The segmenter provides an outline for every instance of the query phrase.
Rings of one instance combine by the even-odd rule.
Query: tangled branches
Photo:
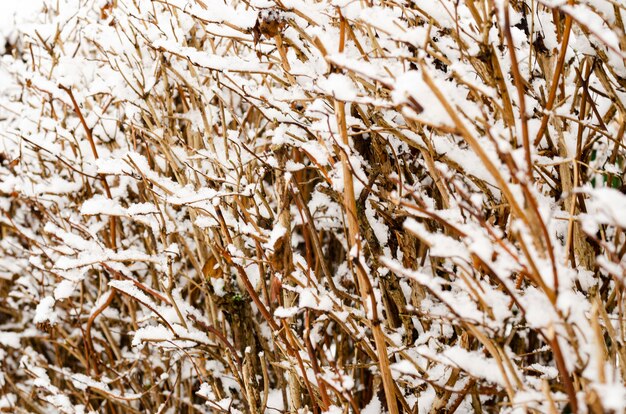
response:
[[[154,412],[338,413],[343,412],[624,412],[626,397],[624,286],[626,242],[624,151],[626,67],[625,6],[614,0],[567,1],[347,1],[53,0],[5,36],[0,75],[0,211],[0,410],[15,412]]]

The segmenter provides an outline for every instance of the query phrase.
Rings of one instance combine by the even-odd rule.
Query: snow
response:
[[[297,307],[283,308],[285,307],[277,307],[274,311],[274,316],[278,318],[280,318],[287,319],[292,317],[297,314],[300,309]]]
[[[115,215],[120,216],[125,214],[125,209],[119,205],[119,203],[115,201],[102,196],[95,196],[95,197],[84,202],[81,208],[81,214],[86,215],[98,215],[96,214]]]
[[[20,349],[20,339],[21,339],[19,334],[15,332],[4,331],[0,331],[0,344],[4,346],[16,349]]]
[[[411,98],[421,105],[424,110],[421,114],[413,113],[411,116],[434,125],[442,125],[452,127],[454,123],[447,114],[445,109],[424,80],[422,75],[416,71],[407,71],[396,80],[395,87],[392,93],[392,98],[395,105],[409,105],[408,97]]]
[[[317,86],[324,92],[338,100],[343,101],[351,101],[355,99],[357,95],[353,82],[347,76],[334,73],[328,76],[327,78],[318,80]]]
[[[77,285],[74,281],[66,280],[62,280],[57,286],[54,291],[54,300],[59,301],[71,297],[76,289]]]
[[[614,2],[543,0],[509,8],[510,30],[520,72],[534,169],[527,172],[519,98],[503,19],[506,2],[498,1],[490,15],[470,1],[374,2],[339,0],[110,2],[105,0],[54,0],[4,2],[0,16],[0,386],[0,410],[14,411],[25,401],[6,386],[9,380],[43,412],[83,413],[93,408],[77,403],[105,393],[139,410],[136,398],[166,392],[158,412],[175,412],[167,392],[178,384],[203,399],[205,411],[250,411],[249,393],[268,391],[266,413],[295,411],[290,382],[309,400],[303,378],[321,397],[320,383],[327,383],[329,402],[319,397],[320,411],[344,413],[351,397],[364,414],[380,413],[387,404],[378,353],[388,353],[391,376],[413,412],[435,412],[441,384],[457,392],[476,380],[475,390],[495,392],[459,401],[458,412],[471,411],[476,403],[539,412],[548,412],[547,393],[561,412],[571,396],[564,393],[553,347],[558,344],[567,370],[577,374],[579,410],[596,392],[603,410],[626,411],[621,361],[610,359],[621,334],[621,307],[605,302],[620,297],[626,266],[622,253],[626,226],[622,134],[626,50]],[[552,68],[562,48],[563,20],[554,25],[555,16],[570,16],[573,22],[554,108],[543,107],[552,87]],[[348,143],[341,140],[335,102],[345,102]],[[353,180],[355,205],[346,207],[346,175],[345,154]],[[243,372],[243,348],[255,367],[269,371]],[[153,388],[136,395],[135,376]],[[584,88],[591,94],[587,111],[579,111]],[[92,361],[110,362],[115,374],[92,366]],[[545,121],[547,139],[532,143]],[[364,387],[373,385],[371,400],[360,400]],[[383,344],[372,334],[379,318]],[[218,275],[202,269],[213,258]],[[348,229],[354,206],[358,226]],[[259,385],[246,390],[248,373]],[[501,346],[500,363],[489,344]],[[243,286],[239,269],[252,284]],[[262,337],[249,344],[247,333]]]
[[[110,392],[108,385],[107,385],[102,382],[94,380],[94,379],[82,374],[74,374],[71,378],[72,382],[74,386],[81,390],[85,390],[90,387],[102,390],[108,393]]]
[[[153,326],[149,326],[141,328],[135,332],[132,342],[132,346],[137,346],[147,341],[170,341],[174,339],[174,334],[163,325],[157,325]]]
[[[333,307],[332,302],[329,296],[323,295],[325,296],[318,297],[313,289],[305,288],[299,292],[298,308],[310,308],[322,311],[331,311]]]
[[[626,216],[623,214],[626,209],[626,195],[615,189],[609,188],[598,188],[587,190],[591,198],[589,202],[589,210],[587,215],[583,219],[586,226],[591,226],[599,224],[613,224],[626,229]]]
[[[418,376],[419,374],[414,364],[407,360],[401,360],[400,362],[394,363],[391,366],[392,372],[399,374]]]
[[[267,414],[281,412],[285,411],[285,404],[283,400],[283,396],[281,390],[273,389],[268,394],[267,407],[265,413]]]
[[[23,19],[35,16],[39,13],[40,8],[44,4],[44,0],[22,0],[18,2],[4,2],[2,12],[0,15],[0,48],[3,49],[6,42],[5,39],[15,35],[14,32],[14,26]]]
[[[388,232],[388,228],[381,219],[377,218],[374,210],[370,204],[368,204],[365,209],[365,215],[377,239],[383,246],[387,245],[389,239]]]
[[[55,300],[52,296],[47,296],[42,299],[37,306],[35,312],[35,316],[33,322],[37,324],[47,322],[54,324],[57,322],[58,316],[54,310]]]
[[[614,410],[614,412],[623,412],[626,408],[626,388],[621,384],[595,384],[594,387],[598,394],[602,399],[603,407],[608,410]]]
[[[109,286],[122,292],[136,299],[142,303],[152,307],[153,308],[155,307],[152,300],[143,292],[130,280],[114,280],[109,282]]]
[[[0,409],[5,410],[11,409],[16,406],[17,399],[16,395],[12,393],[8,393],[8,394],[1,396],[0,397]]]
[[[382,404],[379,399],[375,392],[370,401],[361,411],[362,414],[378,414],[382,412]]]

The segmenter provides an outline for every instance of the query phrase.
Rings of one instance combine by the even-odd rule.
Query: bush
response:
[[[1,30],[0,110],[0,411],[61,413],[322,412],[625,412],[626,402],[625,296],[626,212],[624,142],[626,107],[626,9],[621,1],[438,1],[46,0],[41,13],[19,18],[11,30]]]

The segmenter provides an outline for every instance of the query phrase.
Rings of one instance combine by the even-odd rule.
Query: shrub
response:
[[[40,13],[16,20],[15,28],[0,32],[5,44],[0,69],[0,210],[0,409],[13,412],[152,412],[316,412],[622,412],[626,409],[624,296],[626,205],[623,184],[626,69],[625,7],[621,1],[355,1],[47,0]]]

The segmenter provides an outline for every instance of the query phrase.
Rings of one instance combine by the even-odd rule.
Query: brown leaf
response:
[[[282,11],[275,9],[265,10],[259,13],[256,23],[252,30],[255,44],[259,42],[262,36],[268,39],[272,38],[279,34],[284,28],[285,24],[285,20],[282,14]]]

